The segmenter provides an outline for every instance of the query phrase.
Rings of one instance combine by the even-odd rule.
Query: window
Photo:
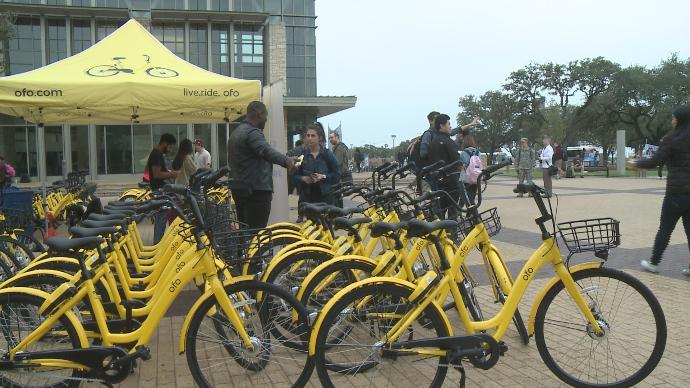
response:
[[[267,12],[273,15],[278,15],[282,14],[282,11],[281,0],[264,0],[265,12]]]
[[[72,171],[85,170],[89,170],[89,156],[88,133],[88,126],[71,126],[70,129],[71,153],[72,159]]]
[[[235,11],[246,12],[263,12],[263,0],[234,0],[233,3]]]
[[[97,42],[101,40],[116,30],[122,25],[123,25],[126,20],[116,21],[118,20],[97,20],[96,25],[96,40]]]
[[[128,4],[130,0],[96,0],[96,7],[115,8],[128,8],[130,4]]]
[[[208,33],[207,24],[190,24],[190,33],[189,40],[190,38],[189,49],[190,49],[189,62],[208,70]]]
[[[180,23],[153,23],[151,29],[152,34],[171,51],[179,57],[185,59],[184,25]]]
[[[91,0],[72,0],[72,6],[85,7],[90,7],[91,5]]]
[[[152,2],[152,8],[157,9],[184,9],[184,0],[160,0]]]
[[[26,176],[38,176],[37,167],[36,130],[35,126],[11,126],[9,127],[0,127],[0,155],[4,156],[6,161],[14,167],[17,177]]]
[[[32,70],[42,66],[41,31],[40,21],[38,17],[18,17],[15,23],[14,35],[9,41],[9,54],[9,74],[16,74]]]
[[[229,11],[230,9],[230,1],[226,0],[210,0],[211,10],[218,11]]]
[[[65,5],[66,3],[66,1],[64,0],[47,0],[46,3],[48,5]]]
[[[86,49],[91,46],[91,20],[82,20],[76,19],[72,21],[72,54],[76,54]]]
[[[132,127],[129,125],[116,125],[100,126],[96,126],[96,140],[98,152],[98,174],[132,174]]]
[[[63,172],[62,165],[64,158],[64,154],[62,130],[62,126],[46,126],[44,129],[45,142],[46,170],[46,176],[61,176]]]
[[[227,24],[212,24],[211,49],[212,71],[219,74],[230,76],[229,47],[229,33]]]
[[[218,168],[225,166],[227,166],[228,162],[228,152],[227,145],[228,139],[227,132],[227,128],[226,124],[217,124],[218,142],[218,150],[219,154],[218,156],[219,164]]]
[[[287,92],[289,96],[316,96],[316,63],[315,32],[313,28],[305,27],[287,26],[286,31],[287,61]]]
[[[207,10],[207,0],[188,0],[188,6],[189,10]],[[215,10],[223,10],[228,11],[227,6],[228,0],[224,0],[220,2],[222,3],[224,1],[226,4],[226,9],[214,8],[211,9]],[[216,0],[211,0],[212,4],[212,8],[214,3],[218,3],[220,1]]]
[[[58,61],[67,57],[66,36],[66,23],[64,19],[50,19],[46,21],[47,37],[46,44],[47,42],[47,55],[48,63],[52,63]]]
[[[234,56],[235,72],[234,76],[243,79],[255,79],[263,82],[264,76],[264,68],[263,64],[264,54],[263,26],[240,25],[236,25],[234,33]]]

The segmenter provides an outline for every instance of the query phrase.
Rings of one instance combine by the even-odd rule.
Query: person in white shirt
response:
[[[543,141],[544,147],[539,154],[538,158],[539,164],[542,170],[543,178],[544,188],[546,192],[546,198],[551,197],[552,193],[552,179],[550,174],[549,169],[552,165],[553,161],[552,161],[554,153],[553,149],[550,144],[551,142],[551,137],[548,135],[543,135]]]
[[[198,168],[202,168],[211,169],[211,156],[209,152],[204,148],[204,144],[201,139],[197,139],[194,141],[195,151],[194,159],[196,164]]]

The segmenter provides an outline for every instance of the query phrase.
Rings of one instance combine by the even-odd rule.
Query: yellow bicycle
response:
[[[407,237],[422,237],[429,240],[441,255],[437,271],[430,271],[413,282],[387,277],[374,277],[357,282],[339,291],[324,307],[313,327],[309,348],[323,387],[383,385],[387,382],[407,381],[417,386],[441,387],[449,368],[461,370],[461,384],[464,380],[463,360],[483,369],[490,369],[508,349],[501,341],[527,288],[544,266],[551,266],[556,274],[538,294],[529,318],[529,331],[535,338],[538,351],[548,368],[565,383],[580,387],[628,387],[638,383],[651,373],[662,357],[666,342],[666,321],[659,302],[644,284],[629,274],[604,267],[602,262],[589,262],[571,266],[563,259],[554,235],[547,230],[546,223],[553,220],[540,195],[544,192],[535,186],[520,185],[517,191],[532,193],[541,215],[536,221],[542,234],[542,243],[523,266],[504,305],[495,316],[475,322],[467,311],[458,283],[458,272],[471,249],[469,240],[464,241],[456,252],[444,229],[457,226],[452,220],[431,223],[415,220],[407,222]],[[577,221],[561,231],[572,252],[593,251],[598,258],[606,259],[609,250],[620,243],[617,221],[610,219]],[[440,305],[449,297],[453,299],[464,334],[456,335],[448,317]],[[478,222],[473,233],[482,233],[483,224]],[[645,333],[645,339],[637,338],[638,333]]]

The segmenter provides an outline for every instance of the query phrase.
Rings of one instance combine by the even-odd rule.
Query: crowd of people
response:
[[[360,172],[362,156],[358,148],[352,156],[337,132],[327,134],[319,122],[306,126],[300,143],[287,154],[276,151],[266,140],[263,131],[268,118],[268,111],[263,103],[256,101],[249,104],[245,119],[233,132],[228,141],[228,164],[230,168],[231,188],[239,221],[251,228],[267,227],[273,192],[273,164],[287,168],[291,185],[298,190],[300,203],[325,203],[343,206],[342,199],[333,195],[333,188],[352,181],[349,160],[354,157],[354,167]],[[457,162],[457,174],[450,174],[439,182],[422,179],[417,181],[421,191],[440,189],[447,191],[452,197],[443,200],[459,202],[460,192],[466,192],[470,202],[475,201],[478,189],[474,169],[481,171],[481,162],[475,166],[481,154],[474,134],[470,130],[480,124],[478,117],[464,126],[451,128],[450,116],[433,111],[427,115],[429,126],[407,151],[407,160],[415,162],[417,175],[422,168],[442,160],[447,164]],[[667,189],[662,208],[660,224],[650,260],[643,260],[640,266],[651,272],[658,272],[658,266],[676,223],[682,219],[686,234],[690,240],[690,107],[682,106],[673,111],[673,131],[666,135],[654,156],[630,162],[629,168],[652,168],[664,163],[669,169]],[[146,167],[152,189],[158,189],[170,180],[183,184],[188,183],[190,175],[200,168],[211,168],[211,157],[201,140],[181,140],[170,170],[166,164],[164,155],[172,150],[176,144],[175,136],[164,134],[149,156]],[[513,156],[519,183],[531,183],[534,167],[541,170],[546,198],[552,196],[552,176],[559,177],[571,168],[582,176],[583,158],[579,152],[571,162],[559,143],[552,143],[551,136],[543,135],[541,148],[532,147],[527,138],[522,138]],[[154,239],[157,243],[162,236],[167,222],[166,216],[155,217]],[[444,211],[439,216],[446,218],[457,218],[457,209],[449,203],[441,204]],[[11,176],[9,165],[0,157],[0,178]],[[685,268],[682,272],[690,277],[690,269]],[[326,147],[326,138],[333,148]]]

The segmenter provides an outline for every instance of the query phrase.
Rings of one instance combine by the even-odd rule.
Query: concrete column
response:
[[[72,149],[70,131],[70,126],[64,123],[62,127],[63,147],[63,159],[65,163],[63,166],[63,177],[66,177],[68,173],[72,171]]]
[[[211,163],[212,169],[216,169],[220,168],[219,163],[219,153],[222,147],[218,143],[218,125],[214,123],[211,124],[211,153],[212,159]]]
[[[626,172],[626,166],[625,147],[626,143],[625,138],[625,130],[617,130],[616,137],[617,135],[617,155],[616,159],[617,167],[617,175],[620,177],[625,176]]]
[[[264,133],[271,146],[283,154],[287,151],[287,137],[284,118],[283,107],[284,86],[283,82],[278,82],[263,87],[263,101],[267,107],[269,112],[269,119],[267,123],[267,127]],[[273,182],[274,190],[270,216],[269,224],[276,222],[288,220],[289,215],[289,211],[287,187],[287,172],[285,168],[278,166],[274,166],[273,171]]]
[[[91,123],[88,127],[88,137],[89,159],[89,166],[90,176],[91,180],[96,180],[98,173],[98,169],[97,165],[98,161],[98,154],[96,138],[96,125]]]
[[[36,139],[37,143],[37,150],[38,176],[40,182],[46,182],[46,160],[45,137],[45,128],[42,126],[37,126],[37,135]]]

